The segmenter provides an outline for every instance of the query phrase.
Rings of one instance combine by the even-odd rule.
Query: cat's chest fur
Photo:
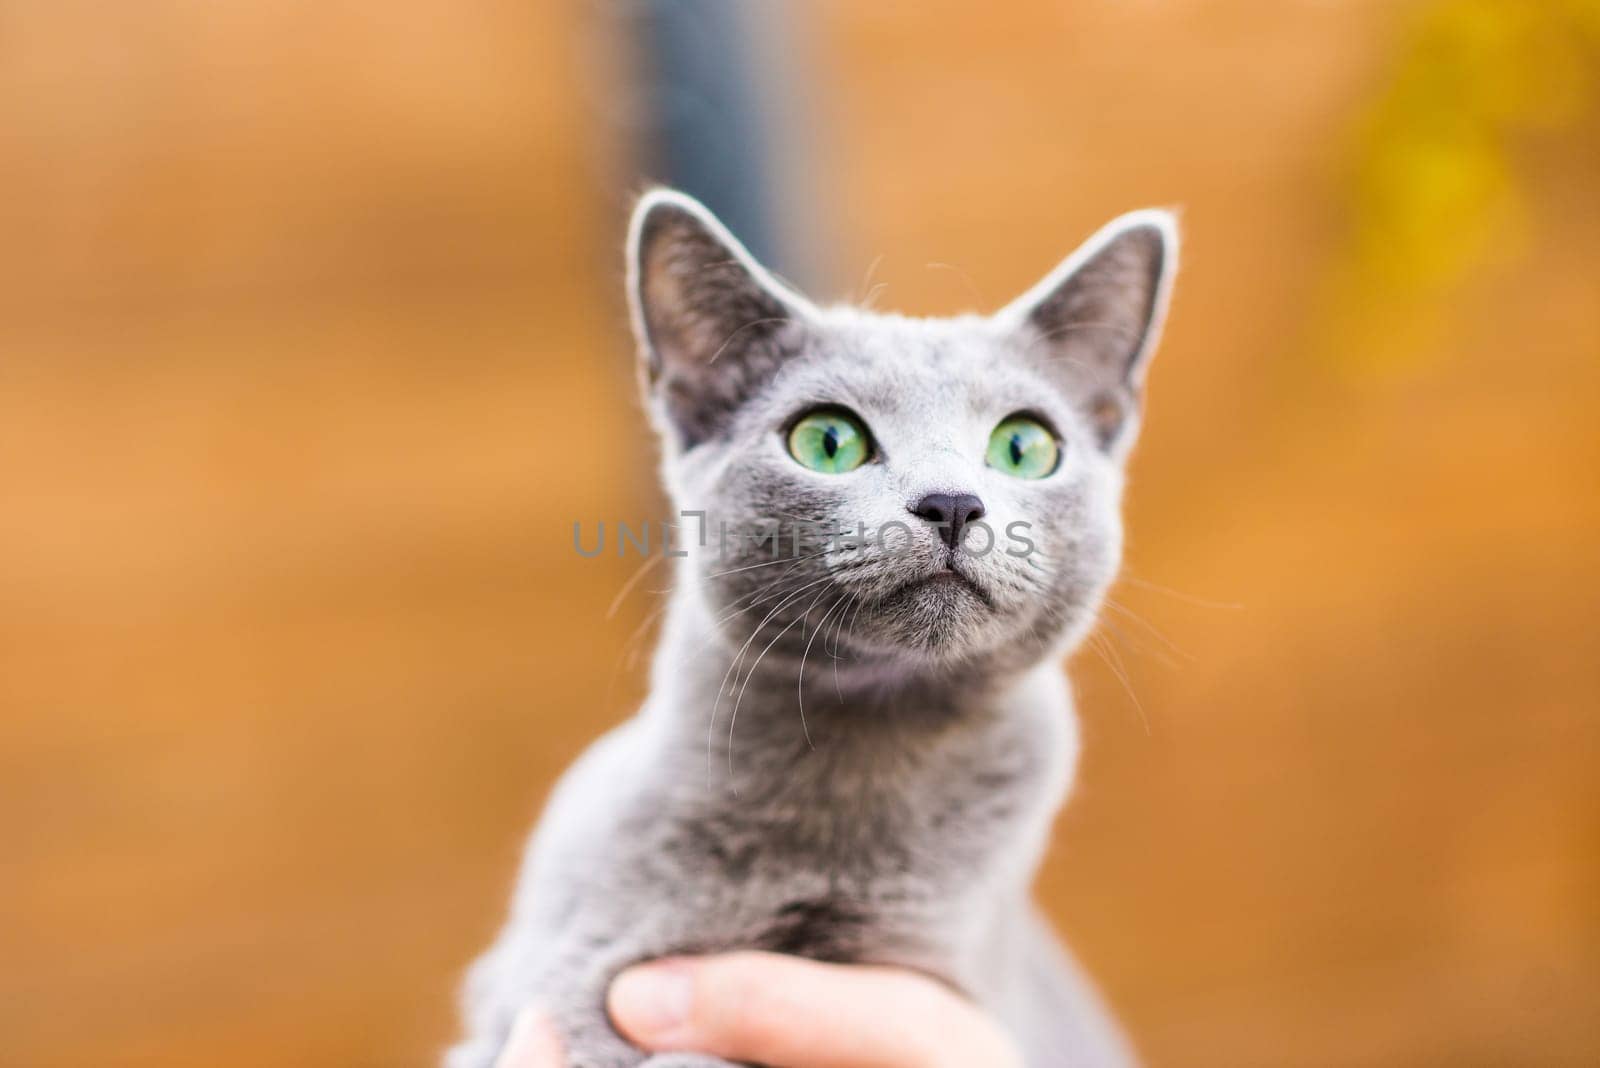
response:
[[[655,765],[668,770],[637,783],[619,813],[616,840],[635,844],[593,874],[608,894],[637,902],[637,894],[615,895],[617,881],[671,888],[674,922],[687,943],[661,946],[673,952],[747,946],[836,960],[885,959],[931,964],[980,934],[984,910],[1024,889],[1070,771],[1075,742],[1065,690],[1054,675],[1022,684],[1001,702],[934,723],[901,716],[897,721],[843,723],[815,712],[814,742],[770,727],[756,714],[748,753],[732,750],[733,778],[708,790],[704,751]],[[709,772],[727,773],[727,753],[717,753]]]

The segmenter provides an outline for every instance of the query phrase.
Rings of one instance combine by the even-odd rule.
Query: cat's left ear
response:
[[[1136,432],[1143,376],[1162,329],[1177,264],[1178,234],[1175,217],[1168,211],[1150,209],[1129,213],[1103,227],[1036,286],[994,316],[998,327],[1019,340],[1028,358],[1060,381],[1094,428],[1103,449],[1118,458],[1126,453]]]

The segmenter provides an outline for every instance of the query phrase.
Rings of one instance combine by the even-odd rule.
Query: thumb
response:
[[[632,1041],[650,1050],[702,1052],[734,1061],[750,1061],[788,1068],[1013,1068],[1021,1063],[1009,1038],[981,1011],[948,988],[923,975],[892,968],[828,964],[767,953],[742,952],[710,957],[669,959],[623,971],[609,990],[608,1006],[616,1027]]]
[[[564,1068],[566,1062],[558,1036],[546,1017],[533,1006],[518,1013],[505,1047],[495,1062],[494,1068]]]

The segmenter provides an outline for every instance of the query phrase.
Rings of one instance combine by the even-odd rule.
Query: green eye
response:
[[[1059,464],[1060,446],[1054,434],[1036,419],[1023,415],[1014,415],[1001,422],[992,433],[987,449],[986,460],[989,466],[1018,478],[1037,479],[1045,477],[1054,472]]]
[[[791,454],[800,464],[812,470],[825,473],[845,473],[860,467],[870,456],[870,441],[865,428],[855,417],[836,409],[819,409],[804,416],[792,428],[788,437],[788,447]]]

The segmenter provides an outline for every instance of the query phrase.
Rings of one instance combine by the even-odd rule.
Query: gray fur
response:
[[[688,533],[643,709],[596,744],[560,781],[530,847],[508,925],[467,982],[468,1037],[447,1056],[448,1068],[488,1068],[520,1007],[538,1001],[555,1019],[575,1068],[723,1064],[703,1057],[649,1057],[614,1033],[603,1009],[609,979],[632,962],[673,954],[757,947],[833,961],[890,963],[928,971],[967,993],[1012,1028],[1032,1065],[1120,1065],[1131,1059],[1116,1028],[1029,902],[1029,886],[1073,773],[1079,739],[1061,657],[1084,636],[1120,561],[1122,464],[1135,432],[1140,384],[1168,299],[1177,242],[1169,215],[1141,211],[1111,224],[1027,295],[994,316],[922,320],[813,305],[766,273],[698,203],[663,190],[641,200],[631,230],[629,286],[649,407],[664,437],[664,478],[678,508],[709,513],[708,546]],[[874,461],[845,475],[812,473],[787,455],[783,432],[798,414],[822,404],[846,406],[865,420],[879,448]],[[950,553],[936,530],[907,509],[929,492],[980,494],[993,532],[1027,521],[1033,555]],[[1034,482],[985,467],[989,431],[1018,410],[1044,417],[1065,443],[1059,470]],[[888,536],[903,551],[790,537],[802,521],[832,529],[905,523]],[[763,519],[780,520],[780,544],[755,537]],[[953,567],[969,581],[922,581]]]

